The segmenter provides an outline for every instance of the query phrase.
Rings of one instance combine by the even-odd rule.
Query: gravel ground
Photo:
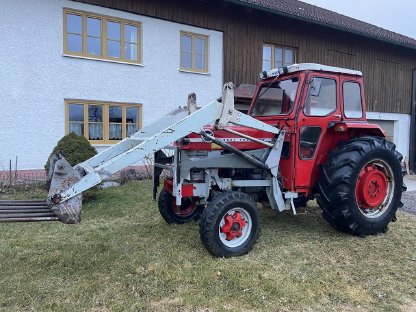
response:
[[[411,191],[409,192],[404,192],[402,195],[402,201],[404,204],[404,206],[400,209],[403,211],[411,213],[416,214],[416,191]]]

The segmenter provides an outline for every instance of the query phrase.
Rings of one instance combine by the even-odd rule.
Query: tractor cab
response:
[[[302,196],[309,196],[319,176],[319,166],[327,161],[328,150],[334,149],[340,142],[361,135],[365,131],[383,137],[384,133],[378,125],[368,124],[366,120],[365,99],[363,89],[362,73],[358,71],[315,64],[296,64],[294,65],[260,73],[262,80],[258,85],[249,110],[248,115],[286,131],[285,140],[280,163],[282,181],[284,188],[298,193]]]

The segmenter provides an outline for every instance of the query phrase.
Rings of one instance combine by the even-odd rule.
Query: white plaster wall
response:
[[[411,117],[409,114],[391,113],[367,112],[367,119],[386,121],[394,121],[394,141],[396,145],[399,152],[409,160],[409,151],[410,133]]]
[[[221,32],[199,28],[95,6],[64,0],[38,0],[34,1],[16,0],[1,0],[0,11],[0,170],[12,159],[18,156],[19,169],[34,169],[42,167],[55,144],[65,133],[64,99],[68,98],[137,103],[143,103],[143,123],[146,125],[179,105],[185,105],[188,93],[196,91],[199,105],[204,105],[221,95],[223,71],[223,37]],[[78,9],[142,22],[143,56],[143,66],[139,66],[63,56],[63,7]],[[209,35],[209,75],[179,72],[180,30]]]

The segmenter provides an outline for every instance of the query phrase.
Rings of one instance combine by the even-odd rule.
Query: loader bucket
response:
[[[54,203],[57,196],[63,191],[67,190],[81,179],[81,175],[69,164],[60,152],[58,152],[50,158],[50,168],[48,180],[50,180],[50,187],[48,195],[47,204],[63,223],[70,224],[79,223],[81,219],[80,217],[82,205],[82,194],[73,197],[66,201]]]

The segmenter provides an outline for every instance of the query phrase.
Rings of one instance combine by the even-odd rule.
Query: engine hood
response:
[[[247,150],[260,149],[265,148],[265,145],[258,143],[254,142],[250,140],[228,132],[223,130],[215,130],[213,126],[205,126],[204,129],[208,134],[215,137],[215,138],[223,140],[227,143],[241,150]],[[224,149],[213,142],[208,141],[199,134],[191,133],[183,140],[181,148],[188,150],[219,150]],[[262,131],[245,127],[237,126],[231,126],[226,128],[228,128],[233,130],[266,142],[271,142],[274,136],[272,133]]]

